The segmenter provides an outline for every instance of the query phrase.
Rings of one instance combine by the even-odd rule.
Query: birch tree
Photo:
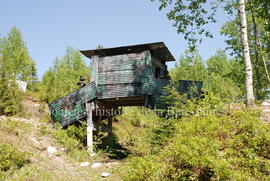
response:
[[[247,29],[247,25],[245,9],[245,0],[239,0],[238,3],[238,7],[240,20],[241,32],[241,37],[243,49],[243,53],[245,62],[245,66],[246,82],[246,88],[247,102],[247,106],[251,107],[252,106],[254,105],[254,101],[253,84],[253,79],[252,66],[250,56],[249,46]]]
[[[248,41],[247,32],[245,9],[245,4],[244,0],[231,1],[217,0],[205,1],[207,0],[159,0],[161,4],[159,10],[170,10],[167,14],[168,19],[174,22],[173,26],[177,28],[177,32],[183,34],[185,39],[188,41],[191,48],[194,48],[197,43],[202,41],[202,36],[204,36],[212,38],[213,36],[206,26],[210,23],[216,23],[217,20],[215,15],[217,10],[219,6],[223,6],[224,14],[226,10],[228,14],[238,9],[238,15],[242,17],[240,25],[241,25],[242,42],[243,50],[243,54],[245,61],[246,92],[247,106],[253,106],[254,104],[253,82],[252,77],[252,67],[250,57]]]

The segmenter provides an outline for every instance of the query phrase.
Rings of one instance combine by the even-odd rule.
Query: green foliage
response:
[[[219,95],[222,98],[227,100],[228,101],[235,101],[243,99],[244,98],[240,95],[244,95],[244,83],[242,71],[243,71],[241,66],[234,61],[236,60],[230,59],[228,58],[224,51],[220,50],[218,50],[215,55],[210,58],[206,61],[207,65],[208,76],[208,80],[205,83],[205,88],[209,91]],[[240,79],[241,81],[238,80]]]
[[[29,153],[25,152],[22,152],[18,150],[14,147],[8,144],[4,143],[0,143],[0,171],[8,171],[18,169],[22,167],[24,165],[30,161],[28,161],[29,157]]]
[[[207,60],[207,68],[209,73],[212,74],[210,73],[218,74],[223,77],[229,76],[232,72],[232,60],[228,58],[225,52],[221,50],[217,50],[216,54]]]
[[[210,114],[185,116],[174,121],[175,130],[166,145],[163,145],[159,152],[151,152],[140,157],[133,157],[122,171],[125,180],[268,180],[270,177],[269,173],[270,169],[269,155],[270,143],[270,136],[266,133],[270,131],[270,125],[262,122],[259,118],[259,112],[255,110],[244,109],[230,112],[222,112],[218,115],[214,114]],[[200,110],[207,108],[212,109],[216,101],[213,95],[207,100],[196,102],[197,107],[192,108],[194,103],[184,103],[189,107],[188,109],[193,111]]]
[[[10,115],[14,115],[19,113],[22,108],[21,101],[23,97],[22,93],[19,89],[15,79],[7,79],[4,77],[0,77],[0,81],[2,85],[1,84],[0,91],[0,114]]]
[[[186,51],[186,54],[180,58],[180,62],[175,64],[175,68],[170,70],[170,75],[172,78],[172,83],[176,85],[178,80],[184,80],[203,81],[204,92],[211,92],[219,96],[225,101],[233,101],[235,102],[243,99],[244,92],[245,88],[243,71],[243,66],[233,59],[229,59],[224,51],[218,50],[215,55],[211,57],[207,60],[205,65],[204,61],[197,51],[189,52],[191,51]],[[177,95],[171,94],[170,98],[174,97],[177,97]],[[170,87],[169,89],[174,90]]]
[[[0,128],[2,131],[18,135],[23,134],[30,131],[31,126],[30,123],[25,123],[18,120],[12,119],[13,118],[9,118],[6,120],[1,120],[0,124]]]
[[[0,40],[0,55],[1,59],[0,64],[0,114],[13,115],[17,114],[21,109],[21,102],[23,93],[19,89],[16,80],[21,80],[31,84],[36,78],[36,69],[34,61],[31,58],[28,52],[25,42],[23,41],[22,34],[18,29],[12,28],[10,32],[7,36]]]
[[[202,36],[213,37],[206,25],[217,22],[216,10],[221,10],[229,17],[229,21],[225,23],[221,30],[221,34],[226,36],[227,38],[226,42],[228,46],[226,49],[232,50],[230,53],[235,56],[235,60],[240,66],[237,72],[241,73],[237,79],[238,84],[235,84],[242,90],[238,93],[243,96],[243,91],[245,80],[243,72],[244,68],[243,45],[241,40],[240,21],[238,8],[238,4],[236,0],[231,1],[217,0],[210,1],[202,0],[178,0],[174,1],[170,0],[158,0],[160,4],[159,10],[166,10],[168,11],[167,15],[168,19],[174,22],[173,26],[177,28],[177,32],[183,34],[185,39],[187,40],[192,50],[194,50],[198,41],[202,42]],[[269,66],[269,37],[270,39],[269,12],[268,10],[270,5],[267,0],[251,0],[246,2],[245,17],[247,16],[248,42],[250,49],[250,56],[252,61],[254,86],[255,97],[260,100],[269,96],[269,84],[270,78],[268,74]],[[230,79],[228,83],[232,84],[233,90],[231,93],[229,89],[220,94],[227,95],[234,94],[235,85]],[[227,80],[224,81],[218,89],[222,90]],[[216,83],[222,78],[214,76]],[[215,83],[209,88],[216,87]],[[234,96],[233,101],[236,96]]]
[[[87,128],[86,122],[81,122],[81,124],[77,125],[73,125],[68,127],[66,130],[67,135],[71,138],[76,139],[82,144],[84,144],[86,140],[87,134],[86,126]]]
[[[47,102],[50,102],[54,100],[58,99],[79,88],[77,84],[81,75],[88,80],[89,76],[89,69],[85,64],[80,53],[80,52],[77,51],[71,48],[67,48],[66,55],[61,58],[55,58],[53,67],[48,70],[43,77],[42,80],[40,89],[41,93],[41,99]]]
[[[250,47],[250,53],[253,69],[253,77],[254,91],[256,98],[260,100],[266,98],[269,93],[269,90],[267,91],[269,87],[269,82],[266,71],[265,69],[269,70],[269,65],[268,61],[269,53],[269,45],[270,29],[266,28],[269,21],[268,17],[265,13],[264,15],[267,5],[266,1],[262,0],[252,0],[246,2],[246,14],[248,25],[248,35]],[[232,57],[233,55],[235,59],[242,67],[243,72],[244,70],[244,66],[242,54],[242,47],[240,29],[240,20],[238,16],[232,16],[232,18],[222,26],[221,30],[221,34],[226,36],[227,49],[230,50]],[[242,75],[238,80],[244,84],[245,79]],[[267,63],[264,66],[264,61]]]
[[[38,135],[40,136],[49,135],[51,132],[50,126],[47,124],[40,124],[38,128]]]
[[[186,51],[184,55],[180,57],[180,62],[175,64],[175,68],[171,70],[170,71],[170,76],[172,77],[173,81],[184,80],[203,81],[205,81],[207,77],[207,70],[202,58],[198,53],[196,49],[195,51],[189,52],[191,51]]]
[[[13,174],[11,179],[7,179],[10,181],[18,181],[35,180],[49,181],[54,180],[60,180],[58,175],[57,179],[53,177],[53,174],[51,170],[47,170],[47,168],[44,168],[34,164],[30,164],[23,166],[21,169]]]
[[[1,75],[0,80],[2,86],[0,88],[0,114],[13,115],[17,114],[22,109],[21,102],[23,93],[18,88],[16,80],[21,80],[25,81],[29,83],[31,81],[35,79],[36,70],[35,68],[35,64],[28,53],[26,45],[23,41],[21,32],[17,28],[12,28],[12,29],[8,36],[3,38],[0,43],[0,53],[2,56],[2,63],[0,67],[1,71]]]
[[[155,113],[154,111],[144,108],[128,107],[123,110],[124,114],[117,117],[117,122],[114,123],[114,132],[118,139],[119,144],[124,146],[134,155],[144,155],[153,152],[157,152],[160,147],[157,145],[162,145],[166,143],[166,141],[170,135],[173,130],[173,127],[171,122],[158,116],[159,112]]]
[[[74,160],[79,161],[83,161],[88,158],[88,153],[85,148],[83,144],[86,138],[86,127],[84,126],[78,126],[78,127],[73,125],[68,127],[67,129],[63,129],[60,125],[57,125],[56,129],[53,133],[54,138],[66,148],[67,150],[68,156],[69,154],[73,161]]]
[[[245,90],[241,90],[232,79],[219,76],[220,75],[211,74],[209,79],[211,80],[208,82],[207,83],[207,90],[208,90],[215,93],[216,94],[220,95],[223,99],[224,101],[229,102],[237,102],[241,101],[242,102],[244,96],[243,91]]]
[[[207,24],[216,22],[215,15],[216,10],[218,6],[218,2],[224,2],[222,1],[211,1],[209,2],[205,0],[186,0],[188,1],[180,0],[173,1],[171,0],[159,0],[161,4],[158,10],[169,9],[169,11],[167,14],[168,19],[174,22],[173,26],[177,28],[178,33],[184,34],[184,38],[188,41],[190,45],[195,45],[198,40],[201,42],[202,38],[200,38],[201,35],[212,38],[213,36],[205,27]],[[153,1],[155,0],[150,0]]]
[[[252,3],[256,6],[256,10],[258,18],[260,18],[264,20],[265,20],[266,23],[263,26],[269,33],[270,29],[270,24],[269,26],[270,16],[269,11],[268,11],[270,7],[270,2],[267,0],[254,0],[250,2]]]
[[[23,40],[22,33],[15,27],[13,28],[12,28],[9,34],[0,41],[0,53],[2,56],[3,60],[3,64],[5,67],[5,75],[9,78],[15,77],[15,79],[19,79],[20,80],[29,82],[36,79],[36,68],[35,63],[31,58],[27,49],[26,43]]]

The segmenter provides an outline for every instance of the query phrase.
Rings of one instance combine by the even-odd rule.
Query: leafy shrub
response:
[[[17,169],[21,168],[24,164],[28,163],[29,153],[23,152],[22,152],[18,150],[12,146],[8,144],[4,143],[0,143],[0,171],[5,171]]]
[[[270,129],[270,125],[260,121],[258,111],[245,110],[234,111],[221,116],[209,115],[203,117],[191,116],[180,119],[175,124],[175,134],[170,137],[170,143],[166,146],[158,153],[145,155],[143,158],[133,158],[124,169],[124,179],[129,180],[266,180],[270,179],[270,164],[269,160],[270,138],[269,134]]]
[[[152,147],[149,152],[144,152],[138,157],[134,157],[128,162],[121,172],[125,180],[268,180],[270,177],[270,164],[269,160],[270,138],[269,134],[270,129],[270,125],[265,123],[260,120],[260,111],[248,109],[236,110],[228,110],[220,97],[210,92],[202,99],[187,99],[177,94],[169,94],[175,106],[171,110],[180,113],[180,116],[162,120],[165,125],[172,124],[169,126],[157,128],[160,124],[153,124],[154,129],[149,127],[147,131],[148,138],[156,137],[159,143],[161,139],[166,143],[160,144],[151,144]],[[136,140],[134,145],[138,144]],[[188,114],[181,114],[184,112]]]
[[[158,145],[162,145],[162,144],[166,143],[167,138],[173,130],[173,125],[169,122],[173,120],[168,120],[161,118],[155,114],[155,112],[146,108],[128,107],[123,110],[124,114],[117,117],[117,121],[114,125],[114,132],[116,135],[119,143],[129,150],[132,154],[137,155],[143,155],[148,154],[155,151],[158,151]]]
[[[39,136],[48,135],[53,135],[53,136],[56,140],[58,142],[66,149],[67,153],[70,157],[72,160],[81,161],[85,160],[88,156],[88,153],[85,146],[84,145],[86,138],[86,134],[87,134],[86,130],[86,126],[84,124],[75,126],[76,125],[71,125],[69,126],[65,129],[58,123],[55,124],[55,129],[51,129],[49,125],[45,123],[41,123],[38,128],[38,134]]]
[[[59,125],[57,125],[56,130],[53,134],[57,141],[63,145],[67,150],[67,153],[71,156],[73,160],[83,161],[84,160],[88,157],[88,153],[85,148],[83,144],[82,139],[85,140],[84,134],[85,135],[86,135],[86,131],[84,129],[85,126],[77,127],[73,125],[68,127],[66,130],[64,129]]]
[[[86,122],[82,122],[78,125],[75,125],[69,126],[66,130],[67,135],[71,138],[76,139],[82,144],[84,144],[86,142],[87,132],[86,127],[87,129]]]
[[[38,135],[41,136],[46,135],[51,133],[51,130],[48,124],[40,124],[38,128]]]

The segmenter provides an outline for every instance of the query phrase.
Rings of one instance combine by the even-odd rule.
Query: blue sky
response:
[[[167,18],[164,11],[158,11],[158,3],[154,3],[149,0],[76,0],[47,0],[43,1],[31,0],[0,0],[1,4],[0,15],[0,36],[3,37],[15,26],[20,29],[27,44],[30,54],[37,64],[38,72],[40,78],[52,64],[55,57],[60,57],[64,55],[66,47],[71,46],[77,49],[94,49],[99,43],[107,48],[128,45],[163,41],[178,61],[180,56],[187,48],[187,43],[183,38],[183,36],[176,33],[176,29],[172,27],[172,23]],[[214,33],[215,39],[205,39],[199,47],[199,53],[206,59],[213,55],[217,49],[223,49],[226,45],[224,42],[224,38],[219,35],[220,26],[226,21],[226,17],[222,13],[218,13],[218,23],[207,27]],[[175,63],[170,63],[168,67],[173,67]],[[87,66],[91,62],[86,59]]]

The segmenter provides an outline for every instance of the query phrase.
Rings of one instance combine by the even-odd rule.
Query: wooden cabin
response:
[[[89,152],[93,152],[93,130],[97,131],[101,130],[100,125],[101,120],[107,119],[108,123],[106,129],[110,138],[112,138],[112,117],[115,115],[101,115],[97,114],[98,110],[111,108],[116,109],[123,106],[145,106],[153,108],[165,108],[170,105],[166,105],[160,100],[164,93],[163,88],[168,85],[170,80],[167,69],[166,62],[176,61],[163,42],[157,43],[144,44],[112,48],[106,48],[90,50],[83,50],[81,53],[92,60],[91,64],[90,77],[91,83],[71,93],[64,97],[49,104],[53,120],[59,122],[63,127],[75,122],[87,119],[87,144]],[[199,91],[203,83],[190,81],[180,81],[179,88],[179,93],[188,93],[190,87],[195,85]]]
[[[153,107],[158,105],[159,101],[157,101],[162,93],[162,88],[169,83],[169,77],[166,62],[176,61],[163,42],[158,43],[144,44],[112,48],[88,50],[81,51],[81,53],[92,60],[91,65],[91,82],[95,82],[97,89],[97,99],[101,102],[111,105],[118,106],[149,106]]]
[[[106,48],[90,50],[84,50],[80,52],[91,60],[90,77],[91,83],[88,85],[75,91],[64,97],[49,104],[53,119],[58,122],[63,126],[69,125],[75,121],[79,121],[86,118],[86,108],[85,104],[91,102],[94,111],[103,108],[112,108],[116,109],[123,106],[146,106],[152,108],[165,109],[168,105],[164,104],[161,98],[164,93],[163,88],[168,85],[170,80],[167,69],[166,62],[175,61],[173,56],[163,42],[156,43],[144,44],[111,48]],[[186,93],[189,87],[194,85],[194,81],[180,81],[179,92]],[[94,115],[93,120],[105,119],[107,117],[95,117]],[[201,87],[201,82],[195,82],[199,90]]]

